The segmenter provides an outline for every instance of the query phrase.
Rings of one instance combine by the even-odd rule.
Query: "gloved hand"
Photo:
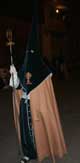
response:
[[[19,80],[16,69],[14,65],[11,65],[10,68],[10,73],[11,75],[9,83],[10,86],[16,88],[18,87],[20,82],[19,81]]]
[[[13,63],[11,66],[10,64],[10,74],[17,74],[16,68],[15,67]]]

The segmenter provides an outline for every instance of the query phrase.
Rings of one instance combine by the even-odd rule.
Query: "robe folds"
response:
[[[32,120],[32,123],[34,131],[35,140],[37,152],[38,158],[40,161],[47,157],[51,157],[52,158],[56,156],[62,158],[67,152],[66,146],[63,133],[59,115],[58,108],[54,92],[54,88],[52,83],[51,76],[50,76],[45,80],[44,80],[35,88],[29,93],[30,97],[30,104]],[[20,134],[19,117],[19,109],[20,101],[22,94],[22,90],[15,90],[14,93],[15,98],[12,100],[14,100],[13,103],[14,114],[15,126],[17,130],[19,141],[20,142],[21,142],[20,138]],[[16,115],[15,110],[15,108],[17,113]]]

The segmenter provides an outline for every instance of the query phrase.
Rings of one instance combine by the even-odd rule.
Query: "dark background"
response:
[[[25,1],[6,1],[2,1],[0,5],[0,22],[1,20],[0,27],[0,51],[3,51],[5,57],[2,56],[2,60],[6,60],[4,58],[6,58],[7,59],[6,52],[6,48],[4,48],[4,46],[6,38],[5,39],[2,35],[2,33],[5,33],[6,29],[8,27],[8,23],[9,21],[9,26],[13,28],[13,31],[16,31],[15,35],[15,39],[17,43],[17,47],[21,47],[19,48],[17,48],[16,52],[19,60],[20,57],[19,56],[23,55],[27,41],[28,37],[28,34],[30,30],[30,24],[32,19],[33,11],[33,0],[27,0]],[[67,33],[68,39],[66,44],[67,48],[67,55],[70,61],[77,64],[80,60],[80,16],[79,1],[66,0],[62,0],[63,4],[66,4],[68,7],[69,8],[68,13],[66,16],[65,23],[67,29]],[[41,0],[39,3],[39,17],[42,23],[44,22],[42,9],[43,7],[44,1]],[[10,63],[5,63],[7,60],[6,61],[2,61],[1,61],[0,65],[2,66],[3,64],[2,62],[4,62],[4,64],[8,64]],[[0,53],[0,58],[1,56],[1,52]],[[20,37],[19,35],[20,32]],[[16,45],[15,48],[16,50]],[[16,56],[15,59],[16,61]],[[13,25],[14,23],[14,27]]]

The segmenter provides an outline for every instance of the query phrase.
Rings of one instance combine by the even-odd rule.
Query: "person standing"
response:
[[[37,159],[40,161],[47,157],[52,157],[54,163],[55,161],[55,156],[62,157],[63,157],[63,155],[67,153],[66,145],[65,142],[63,134],[62,128],[58,111],[58,108],[55,96],[53,84],[51,79],[54,74],[55,73],[50,71],[52,70],[46,65],[41,56],[39,42],[39,33],[38,29],[39,25],[37,21],[37,16],[36,13],[33,17],[32,26],[32,30],[30,34],[30,37],[26,48],[25,57],[23,63],[20,68],[18,72],[15,66],[13,63],[10,67],[10,75],[11,73],[10,82],[10,86],[15,88],[13,92],[13,104],[14,114],[15,126],[17,130],[19,141],[22,151],[23,155],[20,162],[22,163],[26,163],[28,161],[32,159]]]

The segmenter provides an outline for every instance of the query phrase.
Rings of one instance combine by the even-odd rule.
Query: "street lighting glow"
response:
[[[56,13],[59,13],[59,9],[56,9]]]

